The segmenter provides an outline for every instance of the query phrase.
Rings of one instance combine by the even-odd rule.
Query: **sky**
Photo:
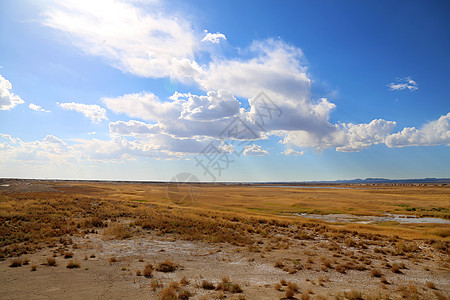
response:
[[[409,178],[450,177],[450,3],[446,1],[324,1],[258,1],[60,0],[24,1],[4,0],[0,2],[0,177],[33,178],[168,181],[184,173],[192,174],[201,181],[295,181],[330,180],[378,177],[397,179]]]

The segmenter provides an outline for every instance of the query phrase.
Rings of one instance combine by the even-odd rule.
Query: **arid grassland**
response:
[[[393,186],[385,185],[363,186],[339,186],[346,189],[277,187],[270,186],[205,184],[180,186],[167,192],[167,184],[96,182],[8,180],[0,180],[0,299],[212,299],[448,299],[450,294],[450,225],[444,220],[450,220],[450,186]],[[441,223],[420,223],[383,220],[386,214],[433,218],[440,218]],[[320,216],[338,216],[331,223]],[[174,197],[177,193],[181,196],[190,195],[183,199]]]

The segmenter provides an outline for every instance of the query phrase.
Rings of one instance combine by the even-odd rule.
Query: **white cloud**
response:
[[[125,72],[144,77],[160,78],[169,77],[183,81],[202,70],[194,60],[194,51],[197,46],[197,41],[190,24],[181,17],[165,15],[159,4],[147,3],[146,8],[122,1],[116,0],[82,0],[76,1],[63,0],[54,2],[45,13],[44,25],[65,32],[72,43],[86,53],[106,58],[111,65]]]
[[[206,34],[202,40],[200,41],[202,42],[206,42],[217,43],[217,45],[220,41],[220,39],[226,40],[226,36],[223,34],[218,32],[216,33],[209,33],[206,31],[205,30]]]
[[[45,110],[45,109],[38,105],[36,105],[32,103],[30,103],[29,106],[29,108],[35,111],[46,112],[50,112],[49,110]]]
[[[345,152],[357,152],[369,147],[374,144],[384,143],[387,137],[393,130],[397,122],[382,120],[384,119],[376,119],[367,124],[359,124],[345,123],[333,125],[325,134],[317,134],[313,132],[303,131],[296,131],[284,132],[285,136],[283,143],[290,144],[300,147],[312,147],[319,151],[329,148],[336,148],[336,151]]]
[[[102,121],[103,120],[107,120],[106,114],[106,110],[98,105],[91,105],[79,103],[71,102],[69,103],[58,103],[58,105],[62,108],[66,110],[70,110],[82,113],[85,117],[89,118],[93,123],[98,123]]]
[[[304,151],[297,151],[293,149],[286,149],[282,154],[289,156],[299,156],[304,155]]]
[[[411,91],[417,90],[418,89],[417,84],[414,80],[411,79],[411,77],[407,77],[400,79],[394,83],[390,83],[388,86],[390,90],[402,90],[407,89]]]
[[[251,145],[249,145],[245,146],[244,151],[244,155],[249,156],[264,156],[269,154],[269,152],[265,150],[260,146],[255,144]]]
[[[443,115],[437,120],[432,121],[425,124],[419,130],[414,127],[406,127],[400,132],[391,135],[386,138],[386,145],[389,147],[420,146],[450,145],[450,113],[446,114],[448,115]]]
[[[24,101],[18,96],[13,93],[9,92],[12,88],[12,84],[6,79],[1,75],[0,76],[0,110],[9,110],[15,107],[16,105],[24,103]]]
[[[160,131],[157,125],[151,125],[139,121],[131,120],[127,122],[121,121],[113,122],[109,123],[110,132],[115,134],[124,135],[128,135],[132,136],[137,135],[143,135],[154,134],[160,132]]]

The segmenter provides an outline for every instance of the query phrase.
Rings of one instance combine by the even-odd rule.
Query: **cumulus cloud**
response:
[[[13,93],[9,92],[12,88],[12,84],[6,79],[1,75],[0,76],[0,110],[9,110],[15,107],[16,105],[24,103],[24,101],[18,96]]]
[[[29,106],[29,108],[35,111],[46,112],[50,112],[50,111],[45,109],[38,105],[36,105],[32,103],[30,103]]]
[[[283,143],[290,144],[300,147],[312,147],[319,151],[329,148],[334,148],[338,151],[343,152],[357,152],[369,147],[374,144],[384,143],[387,137],[393,130],[396,125],[396,122],[383,120],[384,119],[376,119],[369,123],[363,124],[342,123],[331,126],[327,133],[321,135],[306,131],[295,131],[285,132],[285,137]]]
[[[217,45],[220,41],[220,39],[226,40],[226,36],[223,34],[218,32],[216,33],[210,33],[206,31],[205,30],[206,34],[202,40],[200,41],[202,42],[206,42],[217,43]]]
[[[390,83],[388,86],[390,90],[402,90],[407,89],[411,91],[417,90],[418,89],[417,84],[414,80],[411,79],[411,77],[407,77],[397,80],[397,82]]]
[[[299,156],[304,155],[304,151],[297,151],[293,149],[287,149],[281,153],[288,156]]]
[[[424,125],[419,129],[412,127],[406,127],[400,132],[391,135],[386,138],[386,145],[389,147],[421,146],[450,145],[450,112],[446,115],[442,115],[439,119],[429,122]]]
[[[102,121],[103,120],[107,120],[106,114],[106,110],[98,105],[93,105],[71,102],[69,103],[58,103],[59,106],[64,109],[78,112],[82,113],[85,117],[89,118],[93,123],[98,123]]]
[[[265,150],[260,146],[255,144],[245,146],[244,152],[244,155],[249,156],[264,156],[269,154],[269,152]]]

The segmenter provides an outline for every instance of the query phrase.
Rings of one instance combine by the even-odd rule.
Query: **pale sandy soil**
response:
[[[448,297],[450,289],[450,272],[439,264],[439,256],[430,249],[423,249],[423,258],[410,260],[384,255],[375,256],[370,250],[349,250],[357,257],[363,257],[370,252],[372,259],[367,271],[349,270],[344,275],[332,269],[322,272],[320,257],[343,261],[352,259],[344,257],[335,258],[329,250],[325,249],[328,241],[313,240],[303,241],[294,241],[294,246],[284,249],[261,252],[249,252],[247,248],[233,246],[226,244],[214,244],[177,240],[168,235],[156,236],[147,231],[136,237],[124,240],[108,240],[101,234],[89,234],[84,237],[73,237],[73,244],[65,246],[61,244],[24,256],[30,259],[30,264],[15,268],[8,267],[12,259],[0,262],[0,299],[157,299],[161,288],[153,292],[150,286],[152,279],[136,275],[136,270],[143,270],[146,263],[150,261],[154,266],[168,259],[180,266],[176,271],[169,273],[154,271],[153,278],[159,280],[166,286],[185,277],[191,282],[186,287],[192,294],[191,299],[216,299],[220,292],[204,290],[198,286],[204,279],[217,284],[225,275],[241,286],[243,293],[238,294],[224,293],[227,299],[279,299],[284,297],[284,291],[276,291],[273,285],[282,279],[295,282],[301,290],[294,296],[299,299],[310,290],[311,300],[321,296],[333,299],[338,295],[355,289],[367,295],[389,295],[393,298],[400,298],[397,290],[399,286],[413,284],[420,292],[433,298],[433,290],[426,287],[426,282],[430,281],[434,283],[440,293]],[[72,259],[80,262],[81,267],[76,269],[66,269],[69,259],[65,259],[60,253],[63,249],[72,251],[75,255]],[[304,267],[293,275],[273,266],[277,260],[288,266],[294,266],[297,262]],[[384,266],[385,261],[405,263],[407,268],[402,270],[402,274],[395,274]],[[391,284],[383,287],[379,278],[371,277],[370,270],[374,267],[380,269]],[[56,268],[44,265],[47,257],[51,257],[54,252],[58,252]],[[306,268],[308,257],[313,260],[310,271]],[[110,257],[117,257],[117,262],[109,263]],[[37,271],[31,271],[31,265],[37,265]]]

